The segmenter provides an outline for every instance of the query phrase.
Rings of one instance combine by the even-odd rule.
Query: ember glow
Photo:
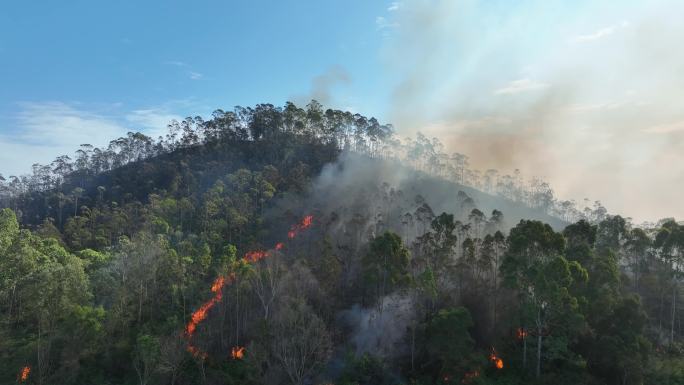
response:
[[[230,284],[234,281],[235,277],[234,272],[226,276],[220,276],[215,279],[211,286],[211,290],[214,295],[212,298],[203,304],[191,315],[191,319],[187,324],[185,330],[185,336],[188,341],[187,351],[197,358],[206,359],[207,354],[192,344],[191,340],[199,324],[207,318],[209,310],[222,300],[222,293],[223,287]],[[301,231],[309,228],[313,222],[313,215],[306,215],[300,223],[293,225],[287,235],[289,239],[294,239]],[[255,250],[246,252],[242,259],[249,263],[256,263],[265,258],[273,255],[270,251],[262,250]],[[232,347],[231,356],[235,359],[242,359],[244,352],[244,347]],[[277,242],[274,247],[275,250],[281,250],[285,247],[283,242]]]
[[[517,330],[517,334],[516,334],[518,339],[523,339],[527,337],[528,333],[524,328],[518,328]]]
[[[313,220],[313,216],[311,215],[306,215],[300,223],[293,225],[288,233],[288,238],[291,239],[295,238],[301,231],[306,229],[309,228],[312,224]]]
[[[489,357],[490,361],[492,361],[497,369],[503,369],[503,361],[499,356],[498,358],[496,351],[492,347],[492,351]]]
[[[26,366],[22,368],[19,374],[19,380],[20,382],[24,382],[27,380],[31,370],[31,368],[30,366]]]
[[[269,252],[267,251],[260,250],[256,250],[254,251],[250,251],[245,254],[244,259],[245,260],[250,263],[255,263],[268,256],[269,256]]]
[[[479,370],[473,370],[475,371],[467,372],[465,373],[464,377],[461,382],[464,384],[470,384],[475,378],[479,377],[480,373]]]
[[[231,351],[231,357],[235,360],[239,360],[243,359],[244,355],[244,352],[245,348],[243,347],[239,347],[235,346],[237,347],[233,347]]]

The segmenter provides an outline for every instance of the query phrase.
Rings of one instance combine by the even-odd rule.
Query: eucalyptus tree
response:
[[[570,288],[576,280],[587,280],[587,273],[578,262],[570,262],[564,257],[565,241],[562,234],[556,233],[549,225],[536,221],[523,220],[511,230],[508,239],[508,247],[501,268],[506,284],[515,289],[519,299],[519,309],[523,323],[522,328],[527,331],[527,323],[534,324],[533,332],[536,336],[536,377],[541,376],[543,342],[554,334],[555,327],[560,331],[579,327],[583,321],[579,309],[577,298],[571,294]],[[562,350],[567,352],[567,344]],[[525,355],[522,362],[526,362]]]

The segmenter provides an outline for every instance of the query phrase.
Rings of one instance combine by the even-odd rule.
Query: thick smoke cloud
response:
[[[370,163],[367,157],[353,153],[344,152],[338,161],[325,167],[314,182],[311,192],[305,200],[306,204],[319,210],[325,214],[335,213],[336,220],[332,231],[339,231],[338,238],[343,240],[350,231],[344,225],[350,223],[360,224],[361,218],[354,217],[360,213],[366,214],[363,220],[366,224],[362,234],[366,237],[377,235],[376,225],[378,218],[391,229],[403,235],[405,242],[409,243],[414,240],[402,231],[402,214],[415,212],[421,199],[430,206],[436,216],[443,212],[454,214],[456,219],[466,223],[472,207],[464,207],[459,199],[458,192],[462,191],[473,200],[474,206],[488,215],[495,209],[502,211],[504,215],[504,230],[516,225],[521,219],[539,219],[560,230],[566,225],[563,221],[518,203],[508,201],[465,186],[458,185],[409,168],[394,161],[377,159]]]
[[[585,197],[602,200],[611,211],[646,221],[673,215],[684,218],[684,207],[679,202],[679,193],[684,187],[684,99],[680,98],[683,85],[684,51],[678,49],[684,41],[684,25],[678,20],[684,9],[684,3],[673,1],[637,2],[633,1],[581,2],[542,1],[506,2],[454,0],[406,0],[400,8],[383,16],[396,26],[386,41],[383,56],[391,77],[399,79],[393,93],[389,120],[405,135],[418,131],[442,138],[450,150],[466,153],[477,168],[496,168],[506,171],[517,168],[549,180],[559,196],[580,201]]]

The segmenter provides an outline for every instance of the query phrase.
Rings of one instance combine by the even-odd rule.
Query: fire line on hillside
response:
[[[185,336],[188,342],[187,351],[196,357],[203,359],[207,359],[207,354],[192,344],[192,338],[199,324],[207,318],[209,310],[222,300],[223,296],[222,290],[226,285],[230,285],[235,279],[235,273],[228,274],[230,275],[217,277],[212,284],[211,289],[214,296],[203,304],[191,315],[191,319],[187,324],[185,330]],[[301,231],[308,229],[312,224],[314,219],[312,215],[307,215],[299,223],[293,224],[287,234],[288,239],[293,239],[297,237]],[[265,258],[273,255],[272,251],[264,250],[254,250],[246,252],[243,258],[246,262],[254,264]],[[234,359],[243,359],[245,348],[236,346],[231,349],[231,357]],[[277,242],[273,248],[278,251],[284,249],[284,242]]]

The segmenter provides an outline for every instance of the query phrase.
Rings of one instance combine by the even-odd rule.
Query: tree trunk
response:
[[[673,344],[674,340],[674,326],[675,322],[676,306],[676,281],[673,280],[673,285],[672,302],[671,323],[670,344],[671,345]]]
[[[538,328],[537,345],[537,357],[536,374],[536,378],[540,378],[541,366],[541,361],[542,341],[541,328]]]
[[[239,320],[239,313],[240,309],[239,304],[239,283],[238,278],[235,279],[236,295],[236,312],[235,310],[236,316],[236,346],[239,346],[239,325],[240,327]]]
[[[412,327],[411,346],[411,367],[412,373],[415,369],[414,359],[415,357],[415,331],[416,327],[415,322]]]
[[[541,363],[542,341],[542,331],[543,333],[542,326],[543,324],[542,319],[543,315],[542,314],[542,309],[541,306],[538,310],[536,326],[537,326],[537,355],[536,374],[536,378],[540,378],[541,368]]]
[[[526,336],[524,336],[523,339],[523,368],[526,368],[527,354],[527,343]]]
[[[142,314],[143,294],[143,282],[141,279],[139,286],[139,297],[138,316],[138,323],[140,323],[142,318]]]

